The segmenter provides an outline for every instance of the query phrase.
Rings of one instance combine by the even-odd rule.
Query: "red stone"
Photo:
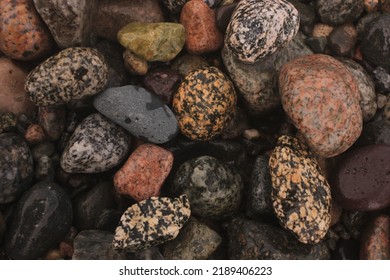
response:
[[[367,260],[390,260],[390,217],[384,215],[380,215],[371,221],[363,233],[362,237],[360,253],[360,259]]]

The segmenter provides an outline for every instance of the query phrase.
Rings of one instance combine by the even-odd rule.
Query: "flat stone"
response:
[[[173,139],[179,132],[177,121],[172,111],[157,97],[140,87],[130,85],[122,87],[107,89],[94,99],[94,107],[101,113],[127,130],[135,136],[154,143],[164,143]]]
[[[53,141],[58,140],[61,136],[65,128],[66,115],[66,111],[65,107],[59,106],[50,106],[46,107],[39,107],[38,114],[38,124],[42,127],[49,139]]]
[[[322,22],[336,26],[336,25],[340,25],[346,23],[352,22],[360,17],[360,16],[364,10],[364,5],[363,1],[359,0],[335,0],[331,1],[323,0],[318,0],[316,3],[316,11],[320,17]]]
[[[380,215],[376,217],[368,224],[363,233],[361,241],[360,259],[365,260],[390,260],[390,217],[385,215]]]

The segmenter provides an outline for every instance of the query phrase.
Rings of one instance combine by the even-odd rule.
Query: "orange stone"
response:
[[[44,141],[46,137],[45,133],[43,129],[40,125],[36,124],[31,124],[27,129],[25,135],[25,140],[29,143],[34,145],[40,143]]]

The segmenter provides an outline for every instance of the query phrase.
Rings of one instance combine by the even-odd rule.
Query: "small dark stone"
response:
[[[356,144],[358,146],[366,146],[376,144],[385,144],[390,145],[390,128],[389,124],[385,121],[381,120],[376,120],[378,121],[371,122],[365,125],[364,125],[362,133],[358,140]]]
[[[332,259],[337,260],[358,260],[359,258],[359,242],[353,239],[340,239],[337,243],[334,251],[332,254]]]
[[[334,0],[330,1],[326,0],[316,0],[316,11],[320,17],[322,22],[332,25],[340,25],[346,23],[352,22],[357,19],[361,15],[364,10],[364,5],[363,1],[359,0]]]
[[[114,232],[118,224],[123,213],[124,212],[119,210],[113,209],[106,209],[102,211],[98,218],[97,216],[96,223],[96,229],[105,231]]]
[[[325,37],[310,37],[306,39],[305,38],[305,43],[309,46],[314,53],[318,53],[321,54],[325,53],[325,52],[327,45],[327,38]]]
[[[360,259],[365,260],[390,260],[390,217],[385,215],[381,215],[376,217],[368,224],[363,233],[361,240]]]
[[[49,107],[39,107],[38,116],[38,121],[39,125],[43,128],[50,140],[58,140],[63,132],[65,128],[65,122],[66,114],[65,107],[61,106],[53,106]]]
[[[374,69],[373,72],[372,72],[375,84],[375,87],[378,93],[386,93],[390,92],[390,72],[387,71],[383,68],[379,66]]]
[[[222,6],[216,9],[215,13],[216,17],[216,22],[219,30],[223,33],[225,33],[228,25],[230,21],[232,15],[238,3],[236,2],[233,3],[228,5],[226,5]]]
[[[335,55],[342,56],[346,56],[350,54],[354,47],[357,41],[357,32],[353,24],[344,24],[346,25],[339,26],[334,28],[334,29],[331,33],[328,38],[329,45],[335,54]]]
[[[146,89],[157,95],[164,103],[169,104],[171,103],[172,97],[178,86],[181,81],[181,75],[177,72],[168,68],[157,69],[153,71],[146,74],[143,79],[143,83]]]
[[[54,164],[51,158],[45,155],[41,157],[35,162],[35,170],[34,174],[36,179],[39,180],[54,180],[55,170]]]
[[[38,161],[39,159],[40,158],[44,156],[50,157],[54,154],[55,150],[55,145],[51,142],[46,142],[48,141],[41,143],[33,147],[31,151],[34,161]]]

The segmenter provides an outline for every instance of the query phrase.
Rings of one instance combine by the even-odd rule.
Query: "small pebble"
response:
[[[380,1],[381,0],[364,0],[364,6],[365,10],[369,13],[375,11],[379,10],[378,9],[378,5]]]
[[[65,128],[66,114],[66,109],[62,106],[50,106],[48,107],[39,107],[38,114],[38,123],[43,129],[46,134],[50,140],[58,140],[61,136]]]
[[[379,66],[374,69],[372,73],[375,82],[376,90],[380,92],[381,93],[386,93],[390,92],[390,72],[387,71],[383,68]]]
[[[123,54],[124,64],[128,72],[133,75],[144,75],[147,73],[148,69],[148,65],[147,61],[142,58],[141,58],[134,54],[128,49],[126,49]]]
[[[40,180],[54,180],[55,170],[54,164],[51,158],[47,156],[42,156],[36,161],[35,162],[35,169],[34,173],[35,179]]]
[[[384,108],[386,106],[387,100],[387,96],[382,94],[377,94],[376,96],[377,106],[378,110]]]
[[[158,96],[163,102],[167,104],[171,104],[172,99],[173,95],[176,91],[181,81],[181,75],[177,72],[169,68],[158,68],[145,75],[143,79],[143,83],[146,89],[150,90],[150,91]]]
[[[381,215],[376,217],[368,224],[363,233],[361,241],[360,254],[360,259],[365,260],[390,260],[390,217],[385,215]]]
[[[185,55],[180,55],[173,60],[171,66],[172,69],[178,72],[183,76],[187,76],[190,72],[198,68],[204,67],[209,65],[209,63],[202,57],[197,55],[191,54],[183,54]]]
[[[329,41],[329,45],[330,47],[337,56],[348,56],[352,51],[354,47],[357,42],[357,33],[356,29],[353,24],[349,23],[350,24],[345,24],[334,28],[328,39]]]
[[[219,6],[221,7],[217,8],[215,12],[216,20],[217,25],[220,31],[220,32],[225,33],[228,25],[231,19],[233,13],[238,3],[236,2],[233,3],[228,5]]]
[[[43,129],[40,125],[35,124],[31,124],[27,129],[25,134],[24,137],[27,142],[32,145],[38,144],[43,142],[45,140],[46,136],[46,135]]]
[[[316,38],[323,37],[328,37],[332,32],[334,28],[333,26],[327,24],[321,23],[317,23],[314,27],[312,33],[312,37]]]
[[[340,25],[347,23],[353,22],[355,20],[360,17],[360,16],[364,10],[364,4],[362,0],[334,0],[330,1],[326,0],[317,0],[315,5],[316,11],[321,19],[322,22],[335,26]]]

